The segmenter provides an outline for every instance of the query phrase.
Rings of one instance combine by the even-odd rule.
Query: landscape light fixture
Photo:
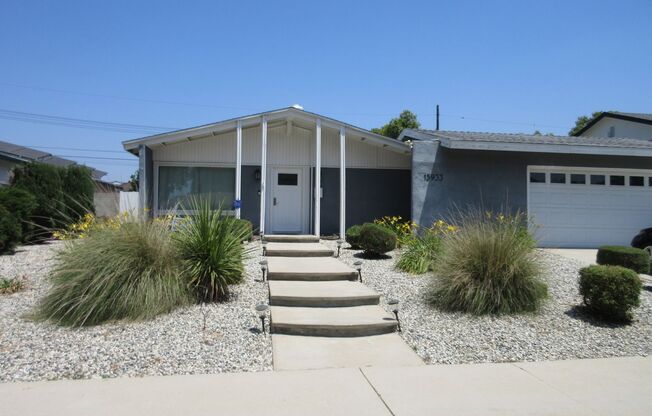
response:
[[[337,245],[337,256],[339,259],[341,247],[343,243],[343,240],[339,239],[336,241]]]
[[[259,262],[262,274],[262,281],[265,282],[266,278],[267,264],[268,264],[267,260],[263,260]]]
[[[398,314],[399,312],[399,301],[396,299],[391,299],[387,301],[387,302],[395,316],[397,323],[397,328],[398,332],[402,332]]]
[[[256,305],[255,309],[261,321],[262,329],[262,333],[265,334],[266,332],[265,322],[267,315],[267,311],[269,310],[269,306],[266,304],[262,303]]]
[[[362,282],[361,269],[363,263],[362,260],[358,260],[354,262],[355,269],[356,269],[358,273],[359,281]]]
[[[267,252],[267,242],[263,241],[262,244],[262,255],[265,256],[266,256]]]

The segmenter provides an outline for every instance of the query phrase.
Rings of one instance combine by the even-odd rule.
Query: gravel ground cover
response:
[[[207,304],[203,309],[198,305],[180,309],[150,321],[131,323],[114,323],[79,329],[62,328],[48,323],[36,323],[24,318],[49,287],[47,276],[53,263],[53,254],[61,242],[51,244],[21,247],[14,256],[0,256],[0,276],[8,278],[25,275],[27,287],[24,291],[10,295],[0,295],[0,381],[24,381],[110,377],[208,373],[272,370],[271,337],[259,334],[260,322],[253,308],[256,304],[267,300],[267,286],[254,279],[260,279],[259,260],[260,251],[258,243],[250,243],[256,249],[246,262],[246,282],[234,287],[232,300],[221,304]]]
[[[394,265],[398,257],[398,252],[389,253],[392,258],[383,260],[364,260],[362,270],[364,283],[381,293],[386,299],[395,298],[400,300],[400,315],[404,339],[428,363],[450,363],[532,361],[619,356],[648,355],[652,352],[652,293],[649,285],[641,292],[641,305],[635,312],[635,320],[631,325],[617,326],[604,325],[579,313],[576,307],[582,303],[578,291],[578,270],[582,267],[580,263],[539,249],[539,254],[546,270],[543,278],[549,287],[549,297],[538,315],[490,316],[476,317],[460,313],[443,312],[429,306],[422,298],[431,277],[427,275],[415,276],[395,270]],[[350,265],[357,259],[358,251],[343,248],[340,260]],[[330,241],[325,243],[335,248],[335,243]]]

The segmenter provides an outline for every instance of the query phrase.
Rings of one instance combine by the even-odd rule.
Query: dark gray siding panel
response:
[[[241,188],[241,218],[246,219],[252,222],[254,230],[258,230],[260,222],[260,180],[255,179],[256,170],[260,170],[260,166],[246,166],[242,165]]]
[[[432,142],[414,142],[412,191],[413,219],[423,226],[429,226],[436,219],[449,217],[452,208],[464,209],[468,206],[481,207],[488,210],[527,210],[527,189],[526,174],[528,165],[596,167],[646,169],[652,168],[652,159],[641,157],[582,155],[543,153],[498,152],[491,151],[453,150],[442,147]],[[424,174],[443,174],[443,181],[425,181]]]
[[[372,169],[356,169],[348,168],[346,174],[347,185],[346,190],[346,227],[374,220],[385,215],[399,215],[406,219],[410,219],[410,170]],[[321,234],[337,234],[339,230],[339,168],[322,168],[322,179],[323,197],[321,203]]]

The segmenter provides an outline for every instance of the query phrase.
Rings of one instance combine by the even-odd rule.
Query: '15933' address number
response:
[[[444,177],[444,175],[442,174],[424,174],[424,181],[429,182],[439,182],[443,181]]]

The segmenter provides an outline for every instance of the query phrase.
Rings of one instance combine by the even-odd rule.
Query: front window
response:
[[[216,209],[222,204],[223,209],[230,210],[235,196],[235,168],[201,167],[160,166],[159,170],[158,185],[158,210],[165,210],[175,209],[180,205],[186,205],[189,197],[193,196],[212,199],[212,207]]]

